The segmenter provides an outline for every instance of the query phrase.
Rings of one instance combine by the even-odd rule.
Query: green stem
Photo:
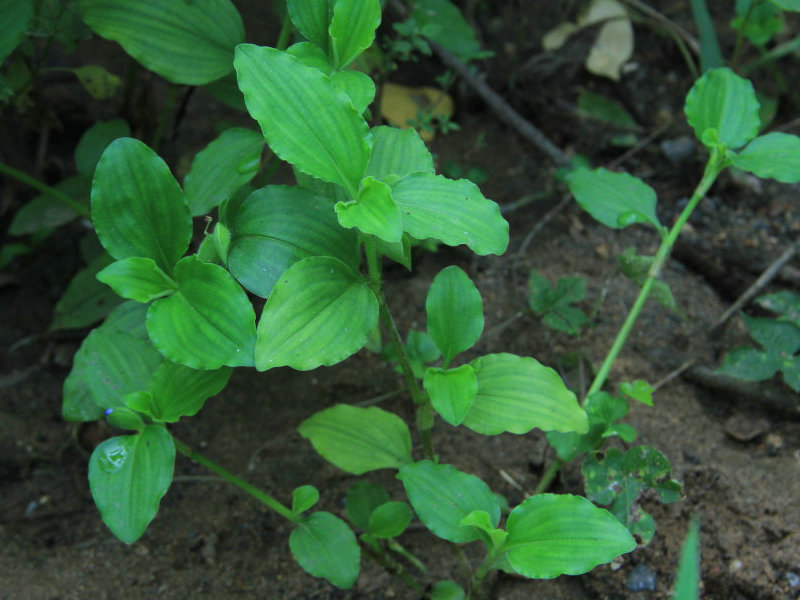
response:
[[[84,206],[59,190],[49,186],[26,174],[3,163],[0,163],[0,172],[28,185],[33,188],[48,195],[69,207],[81,216],[86,218],[90,218],[90,213],[87,207]]]
[[[406,571],[402,564],[401,564],[379,546],[377,546],[367,543],[362,539],[362,547],[367,554],[378,564],[383,567],[386,571],[402,580],[408,586],[418,594],[422,594],[424,590],[423,586],[412,576]]]
[[[549,487],[563,464],[564,464],[562,460],[556,457],[547,468],[537,485],[533,493],[535,495],[545,492]]]
[[[291,30],[292,25],[289,14],[287,9],[287,13],[284,17],[278,39],[276,42],[275,48],[279,50],[283,50],[287,47]]]
[[[375,241],[372,236],[365,236],[365,248],[369,273],[372,284],[372,288],[378,300],[380,317],[399,362],[406,384],[415,406],[417,427],[423,443],[423,451],[426,458],[434,460],[432,436],[433,420],[433,411],[429,400],[415,376],[395,322],[390,312],[382,289],[380,267]]]
[[[300,521],[300,517],[287,507],[267,493],[249,483],[202,455],[186,444],[173,436],[173,440],[178,451],[190,459],[204,466],[228,482],[234,485],[249,494],[286,519],[295,523]]]
[[[745,65],[740,69],[740,73],[744,76],[748,76],[753,71],[766,63],[773,62],[786,55],[794,52],[800,49],[800,34],[789,41],[776,46],[772,49],[764,53],[761,57],[750,62]]]
[[[427,573],[427,569],[420,560],[393,538],[387,539],[387,545],[388,549],[404,558],[423,574]]]
[[[737,30],[737,36],[730,64],[732,69],[736,70],[742,47],[744,37],[743,32],[747,27],[751,18],[755,4],[755,2],[751,2],[741,25]]]

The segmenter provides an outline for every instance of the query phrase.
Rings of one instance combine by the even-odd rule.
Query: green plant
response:
[[[529,302],[530,308],[538,315],[542,316],[545,324],[554,329],[565,332],[571,335],[577,335],[583,326],[588,322],[588,318],[582,310],[572,305],[583,300],[586,294],[585,281],[582,277],[560,277],[553,288],[549,281],[534,269],[530,271],[529,284],[530,291]]]

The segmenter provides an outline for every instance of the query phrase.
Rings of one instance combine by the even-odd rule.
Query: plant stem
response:
[[[374,238],[370,236],[365,236],[365,249],[369,273],[372,284],[372,288],[378,300],[380,317],[399,362],[406,384],[415,406],[416,416],[416,423],[422,439],[424,456],[430,460],[434,460],[432,436],[433,420],[433,412],[429,399],[417,380],[412,368],[405,348],[396,325],[388,307],[381,283],[380,264]]]
[[[533,493],[535,495],[543,493],[547,490],[563,464],[562,460],[557,457],[556,456],[547,468],[537,485]]]
[[[89,209],[62,192],[41,182],[25,173],[11,167],[3,163],[0,163],[0,172],[28,185],[33,188],[48,195],[69,207],[81,216],[86,218],[90,217]]]
[[[401,564],[379,546],[376,547],[361,540],[364,551],[378,564],[383,567],[386,571],[402,580],[408,586],[418,594],[422,594],[424,590],[423,586],[412,576],[406,571],[402,564]]]
[[[279,33],[279,36],[276,42],[275,48],[279,50],[283,50],[287,47],[289,39],[291,33],[292,25],[289,14],[287,9],[287,14],[285,15],[283,20],[281,29]]]
[[[249,483],[202,455],[186,444],[178,439],[173,435],[173,440],[178,451],[190,459],[204,466],[221,477],[226,481],[238,487],[245,492],[249,494],[286,519],[292,522],[299,522],[300,517],[287,507],[267,493]]]

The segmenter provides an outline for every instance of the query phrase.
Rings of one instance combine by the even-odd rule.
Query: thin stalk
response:
[[[282,22],[282,26],[280,31],[279,36],[276,42],[275,48],[279,50],[283,50],[287,47],[289,39],[291,33],[291,29],[292,25],[289,14],[287,9],[287,12]]]
[[[249,483],[202,455],[186,444],[173,436],[173,440],[178,451],[190,459],[202,465],[221,477],[226,481],[234,485],[255,498],[286,519],[292,522],[299,522],[300,517],[287,507],[267,493]]]
[[[470,582],[469,589],[467,593],[466,600],[476,600],[479,596],[480,589],[487,574],[491,571],[496,558],[495,553],[490,551],[482,563],[476,570]]]
[[[48,195],[69,207],[81,216],[86,218],[90,218],[90,213],[87,207],[82,205],[67,195],[60,191],[43,183],[27,174],[5,164],[0,162],[0,172],[13,178]]]
[[[400,563],[382,549],[363,542],[362,539],[362,547],[369,556],[378,564],[391,574],[397,577],[418,594],[422,594],[424,590],[423,586],[411,575],[405,569]]]
[[[537,485],[533,493],[535,495],[543,493],[548,489],[556,475],[557,475],[562,465],[564,464],[562,460],[556,457],[553,460],[547,468]]]
[[[736,70],[737,68],[743,44],[744,36],[743,32],[747,27],[751,18],[755,4],[755,2],[751,2],[748,8],[741,26],[737,30],[736,40],[730,64],[732,69]]]

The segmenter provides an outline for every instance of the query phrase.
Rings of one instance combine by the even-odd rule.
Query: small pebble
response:
[[[656,572],[643,563],[639,563],[632,571],[627,580],[627,586],[630,591],[656,591],[656,582],[657,576]]]
[[[791,587],[794,588],[800,587],[800,575],[790,571],[785,573],[785,575]]]
[[[731,562],[728,570],[731,575],[737,572],[743,568],[743,564],[741,560],[737,559],[736,559],[732,561]]]
[[[782,450],[784,446],[784,442],[783,438],[779,435],[774,433],[770,433],[765,437],[765,442],[767,453],[771,456],[775,456]]]
[[[667,159],[674,164],[678,164],[693,154],[696,145],[693,139],[687,136],[682,136],[678,138],[663,141],[660,145],[662,152]]]

